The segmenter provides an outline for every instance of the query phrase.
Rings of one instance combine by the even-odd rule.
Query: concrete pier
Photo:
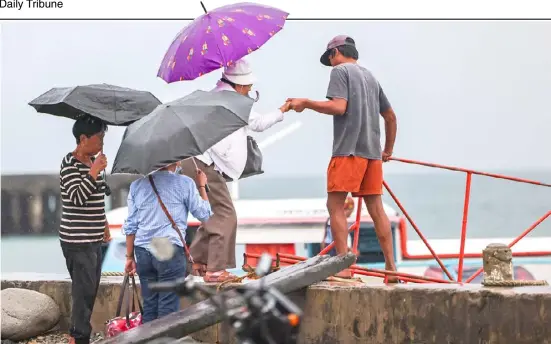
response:
[[[47,175],[1,175],[1,209],[2,215],[1,219],[2,235],[29,235],[56,234],[60,223],[61,213],[61,203],[59,185],[59,175],[55,174]],[[110,205],[107,209],[125,206],[130,183],[140,176],[124,175],[109,175],[107,180],[112,192],[111,196],[106,198],[106,202]]]
[[[441,343],[467,344],[480,343],[496,344],[551,343],[551,286],[535,287],[491,288],[475,285],[412,284],[391,286],[359,284],[355,285],[333,282],[322,282],[293,295],[305,312],[300,335],[299,344],[319,344],[333,343],[338,344]],[[55,275],[16,275],[4,274],[2,278],[1,288],[25,288],[39,291],[52,297],[60,307],[63,317],[60,327],[66,329],[70,315],[71,295],[69,276]],[[121,277],[103,278],[92,318],[93,331],[102,331],[107,320],[115,316],[116,304],[120,294]],[[193,335],[198,340],[215,343],[216,327],[214,326]],[[186,300],[182,300],[183,307],[190,303]],[[221,334],[219,339],[229,342]]]

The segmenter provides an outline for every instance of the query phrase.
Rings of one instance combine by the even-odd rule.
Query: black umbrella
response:
[[[94,84],[81,86],[61,88],[53,88],[30,102],[29,105],[35,108],[38,112],[76,119],[83,115],[88,115],[102,120],[111,125],[126,126],[136,121],[150,113],[161,103],[151,92],[137,90],[106,84]]]
[[[247,125],[254,100],[250,98],[231,91],[195,91],[189,95],[172,102],[158,106],[154,111],[142,119],[132,124],[127,128],[113,164],[112,174],[119,173],[125,173],[146,175],[172,163],[202,154],[208,149],[235,131]]]
[[[104,121],[108,124],[126,126],[145,116],[155,109],[161,103],[154,95],[149,92],[136,90],[107,84],[93,84],[81,86],[60,88],[53,88],[30,102],[29,105],[33,107],[39,112],[69,118],[75,120],[84,115],[88,115]],[[106,195],[109,196],[112,192],[106,182],[103,186]],[[108,181],[104,172],[104,181]]]

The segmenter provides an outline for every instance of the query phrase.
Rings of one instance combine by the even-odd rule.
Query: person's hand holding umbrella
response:
[[[97,177],[100,173],[106,169],[108,162],[107,163],[107,158],[103,152],[100,152],[96,157],[90,168],[90,174],[94,180],[98,178]]]
[[[237,130],[248,125],[249,118],[254,101],[235,92],[225,91],[216,92],[196,91],[187,96],[159,106],[151,114],[132,124],[126,129],[112,168],[111,174],[123,173],[147,175],[175,162],[200,155],[217,143]],[[203,180],[202,172],[197,173],[198,182]]]
[[[104,122],[110,125],[127,126],[152,112],[162,102],[149,92],[112,85],[103,83],[71,87],[53,88],[28,103],[38,112],[76,120],[87,116]],[[93,178],[96,179],[98,174],[106,169],[107,161],[102,151],[96,158]],[[110,195],[111,191],[107,183],[106,175],[104,174],[105,183],[101,186],[106,196]]]
[[[208,190],[208,180],[206,175],[201,169],[197,168],[196,171],[196,175],[197,185],[199,188],[201,195],[201,196],[203,199],[207,199],[206,195],[203,195],[201,189],[204,188],[206,193]]]
[[[95,158],[90,169],[90,174],[95,181],[98,175],[103,171],[104,173],[104,179],[105,183],[101,187],[101,191],[105,191],[105,196],[110,196],[111,190],[107,183],[106,173],[105,170],[108,164],[106,155],[101,151]]]

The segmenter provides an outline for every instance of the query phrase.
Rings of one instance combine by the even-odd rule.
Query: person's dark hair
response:
[[[225,83],[234,88],[237,86],[236,84],[230,81],[223,77],[219,80],[224,83]]]
[[[101,120],[87,115],[85,115],[78,118],[73,125],[72,132],[76,140],[76,144],[80,144],[80,136],[84,135],[89,138],[92,136],[108,130],[108,126],[105,122]]]
[[[355,46],[353,45],[344,45],[334,48],[336,49],[345,57],[355,59],[353,60],[358,60],[359,58],[359,54]],[[355,44],[355,42],[352,38],[348,37],[344,40],[348,43]],[[331,57],[334,57],[335,53],[334,49],[331,53]]]

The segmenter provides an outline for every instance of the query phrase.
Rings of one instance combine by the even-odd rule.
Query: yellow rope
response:
[[[248,265],[243,265],[242,268],[247,274],[243,276],[227,280],[217,284],[216,290],[217,294],[225,285],[233,283],[240,283],[244,280],[248,278],[249,279],[257,279],[259,278],[252,267]],[[101,275],[103,277],[122,277],[126,274],[123,272],[102,272]],[[216,332],[216,344],[220,344],[219,337],[219,326],[217,323]],[[280,266],[272,267],[272,272],[279,270]],[[137,273],[134,274],[137,276]]]
[[[125,275],[125,273],[123,272],[102,272],[101,275],[103,277],[124,277]],[[136,272],[134,275],[137,276],[138,276]]]
[[[244,279],[257,277],[254,271],[250,271],[244,276],[231,279],[222,282],[217,285],[216,290],[217,294],[221,290],[223,286],[228,284],[235,283],[241,283]],[[218,323],[216,326],[216,339],[215,344],[220,344],[219,337],[220,326]],[[245,271],[245,266],[244,269]]]
[[[483,282],[481,283],[485,286],[492,287],[506,287],[529,286],[547,286],[548,282],[544,280],[508,280],[504,281],[499,281]]]

